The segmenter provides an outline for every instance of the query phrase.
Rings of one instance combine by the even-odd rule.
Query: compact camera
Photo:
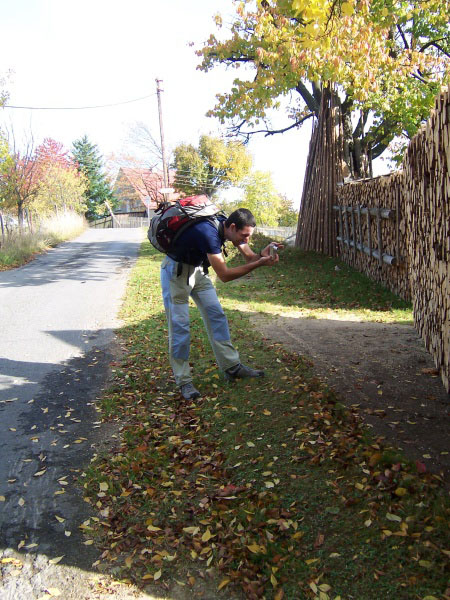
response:
[[[269,253],[271,257],[275,257],[277,253],[277,244],[273,243],[272,242],[269,246]]]

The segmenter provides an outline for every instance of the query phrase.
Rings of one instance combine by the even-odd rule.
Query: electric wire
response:
[[[104,108],[113,107],[133,103],[141,101],[149,98],[156,95],[156,93],[153,93],[146,96],[130,100],[120,102],[101,105],[86,106],[74,107],[39,107],[27,106],[5,105],[1,108],[21,109],[32,110],[86,110]]]

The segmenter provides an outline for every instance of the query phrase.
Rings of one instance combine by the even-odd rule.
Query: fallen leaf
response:
[[[57,588],[47,588],[46,591],[48,593],[52,596],[54,597],[58,597],[62,595],[61,591]]]
[[[59,521],[57,522],[63,523],[65,520],[65,518],[63,518],[57,515],[55,515],[55,518]]]
[[[399,522],[403,521],[402,520],[401,517],[398,516],[391,513],[386,513],[386,519],[390,521]]]
[[[52,564],[56,564],[60,562],[64,557],[64,555],[57,557],[49,560],[49,563]]]
[[[6,500],[5,496],[1,495],[0,498],[0,502],[5,502]]]
[[[398,496],[401,497],[407,494],[407,489],[405,488],[400,487],[396,489],[394,493]]]
[[[99,485],[100,492],[101,491],[108,491],[108,483],[106,482],[101,482]]]
[[[160,578],[162,574],[162,570],[158,570],[154,575],[154,580],[156,581]]]
[[[228,578],[226,578],[222,580],[218,586],[218,591],[219,591],[225,587],[225,586],[229,584],[231,580]]]

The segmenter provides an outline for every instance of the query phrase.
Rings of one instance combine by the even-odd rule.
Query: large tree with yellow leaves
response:
[[[207,72],[219,63],[241,70],[242,75],[235,79],[231,90],[217,96],[218,102],[209,113],[224,122],[231,120],[234,133],[247,137],[260,131],[268,135],[298,127],[306,120],[318,116],[324,85],[333,84],[334,102],[338,105],[344,131],[342,152],[351,176],[355,178],[367,176],[371,173],[371,164],[394,140],[410,138],[428,114],[439,87],[448,77],[449,40],[448,19],[448,0],[420,0],[416,2],[396,0],[244,0],[235,3],[236,12],[228,39],[212,35],[198,54],[203,58],[199,68]],[[274,127],[269,116],[284,104],[286,108],[286,124]],[[222,19],[217,15],[216,24],[222,28]]]

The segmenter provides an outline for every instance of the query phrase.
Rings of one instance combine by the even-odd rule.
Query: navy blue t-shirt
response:
[[[183,262],[194,266],[209,265],[207,254],[221,254],[223,242],[216,227],[210,222],[206,220],[195,223],[187,228],[180,236],[177,240],[173,249],[169,256],[178,262]],[[216,218],[221,222],[225,221],[227,217],[219,216]]]

